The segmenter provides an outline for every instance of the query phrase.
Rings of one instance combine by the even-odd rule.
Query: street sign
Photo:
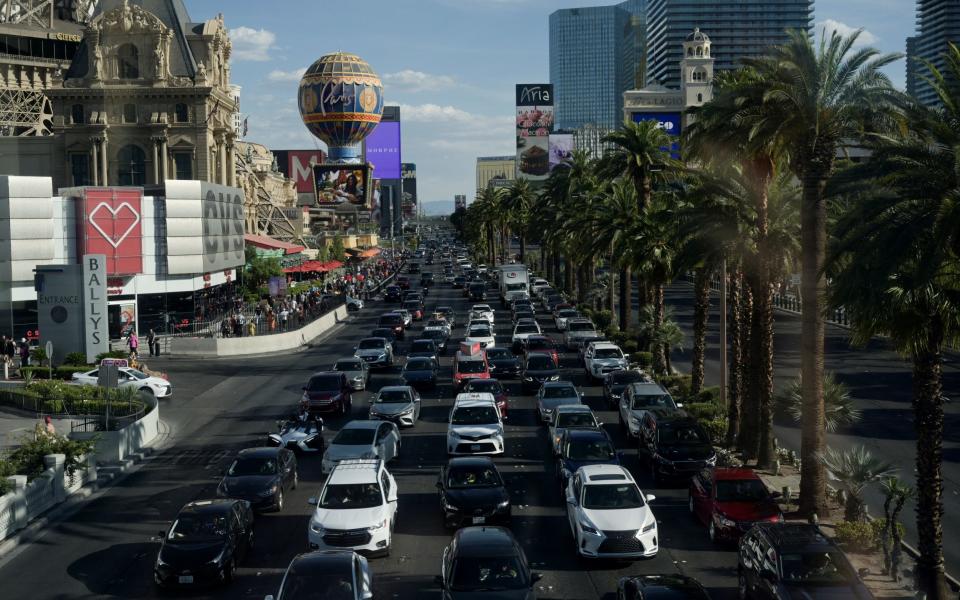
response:
[[[45,349],[46,355],[48,360],[52,361],[53,357],[53,345],[52,341],[47,341],[45,345]]]
[[[113,364],[101,364],[98,373],[98,386],[110,389],[116,389],[118,386],[118,381],[119,369],[117,365]]]

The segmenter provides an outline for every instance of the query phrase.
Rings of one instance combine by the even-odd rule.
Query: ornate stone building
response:
[[[195,179],[237,186],[236,179],[233,116],[237,109],[230,88],[231,45],[222,15],[203,23],[192,23],[181,0],[101,0],[97,11],[83,31],[83,40],[61,86],[46,91],[53,104],[53,130],[55,141],[51,168],[55,188],[79,185],[148,185],[161,183],[166,179]]]

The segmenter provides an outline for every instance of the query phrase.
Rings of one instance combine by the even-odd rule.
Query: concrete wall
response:
[[[108,463],[115,463],[123,460],[147,446],[157,437],[159,425],[159,410],[157,400],[151,397],[145,399],[150,410],[142,418],[117,431],[101,432],[79,432],[71,433],[71,438],[81,440],[99,437],[95,449],[96,461],[101,464]]]
[[[324,333],[346,318],[347,314],[346,305],[339,307],[300,329],[284,333],[263,336],[232,338],[208,338],[176,337],[171,340],[170,354],[174,356],[196,356],[201,357],[253,355],[292,350],[303,346]]]

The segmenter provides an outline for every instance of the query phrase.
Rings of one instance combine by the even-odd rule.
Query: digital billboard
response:
[[[245,223],[244,216],[244,195],[241,189],[213,183],[190,180],[165,180],[166,195],[165,199],[167,260],[167,272],[172,275],[192,275],[230,269],[243,265],[245,261],[244,244]]]
[[[378,179],[401,179],[402,170],[401,163],[401,133],[400,122],[394,121],[381,121],[367,138],[364,143],[366,161],[373,167],[373,176]]]
[[[682,113],[668,112],[657,112],[647,113],[633,112],[632,116],[633,122],[654,121],[658,122],[658,127],[667,133],[679,139],[681,133]],[[680,151],[679,141],[671,145],[671,154],[673,158],[679,159]]]
[[[409,217],[416,214],[417,206],[417,190],[416,165],[412,163],[402,163],[402,182],[403,206],[404,214]]]
[[[312,150],[286,150],[272,151],[277,161],[277,169],[288,178],[293,180],[297,193],[314,193],[314,187],[312,169],[312,164],[322,164],[326,162],[326,155],[322,150],[316,149]]]
[[[574,147],[574,140],[572,134],[554,134],[549,136],[549,149],[550,153],[549,164],[551,172],[557,166],[571,158]]]
[[[365,164],[354,165],[350,164],[323,164],[314,166],[313,170],[316,196],[318,205],[324,207],[338,207],[343,206],[364,209],[368,208],[368,182],[370,175],[370,166]]]
[[[81,188],[83,232],[80,254],[103,254],[106,258],[106,274],[111,275],[135,275],[143,272],[142,207],[143,188],[104,188],[89,187]]]
[[[551,84],[517,84],[516,89],[516,140],[518,177],[531,180],[544,180],[549,173],[550,161],[549,138],[553,131],[554,115],[553,89]]]

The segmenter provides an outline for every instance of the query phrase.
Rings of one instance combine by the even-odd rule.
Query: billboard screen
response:
[[[572,134],[554,134],[549,136],[549,144],[550,156],[549,163],[551,172],[557,166],[570,158],[574,148],[574,140]]]
[[[370,174],[370,165],[323,164],[314,166],[313,170],[316,196],[318,205],[324,207],[333,207],[346,206],[364,209],[368,208],[368,182]]]
[[[400,123],[395,121],[381,121],[366,139],[364,144],[366,161],[373,167],[373,176],[379,179],[401,179],[401,134]]]
[[[326,155],[322,150],[316,149],[312,150],[286,150],[272,151],[276,158],[278,170],[287,177],[293,180],[297,193],[313,193],[314,187],[312,169],[312,164],[323,164],[326,160]]]
[[[416,214],[417,206],[417,190],[416,165],[412,163],[402,163],[402,183],[403,205],[404,214],[409,217]]]
[[[682,118],[681,113],[667,112],[645,113],[635,113],[631,114],[634,122],[651,121],[658,121],[658,127],[662,129],[667,133],[678,138],[681,133],[681,128]],[[675,143],[671,145],[671,154],[673,158],[679,159],[680,149],[679,143]]]
[[[187,180],[167,180],[165,184],[166,196],[164,204],[166,213],[167,265],[168,273],[174,275],[195,275],[230,269],[243,265],[245,261],[244,250],[244,196],[241,189],[213,183]]]
[[[143,272],[142,207],[143,192],[141,188],[90,188],[81,188],[82,200],[83,222],[80,254],[101,254],[106,256],[106,274],[111,275],[135,275]]]
[[[544,180],[550,171],[550,160],[549,139],[553,129],[554,118],[553,89],[551,84],[517,84],[516,89],[516,126],[517,172],[519,177],[531,180]]]

